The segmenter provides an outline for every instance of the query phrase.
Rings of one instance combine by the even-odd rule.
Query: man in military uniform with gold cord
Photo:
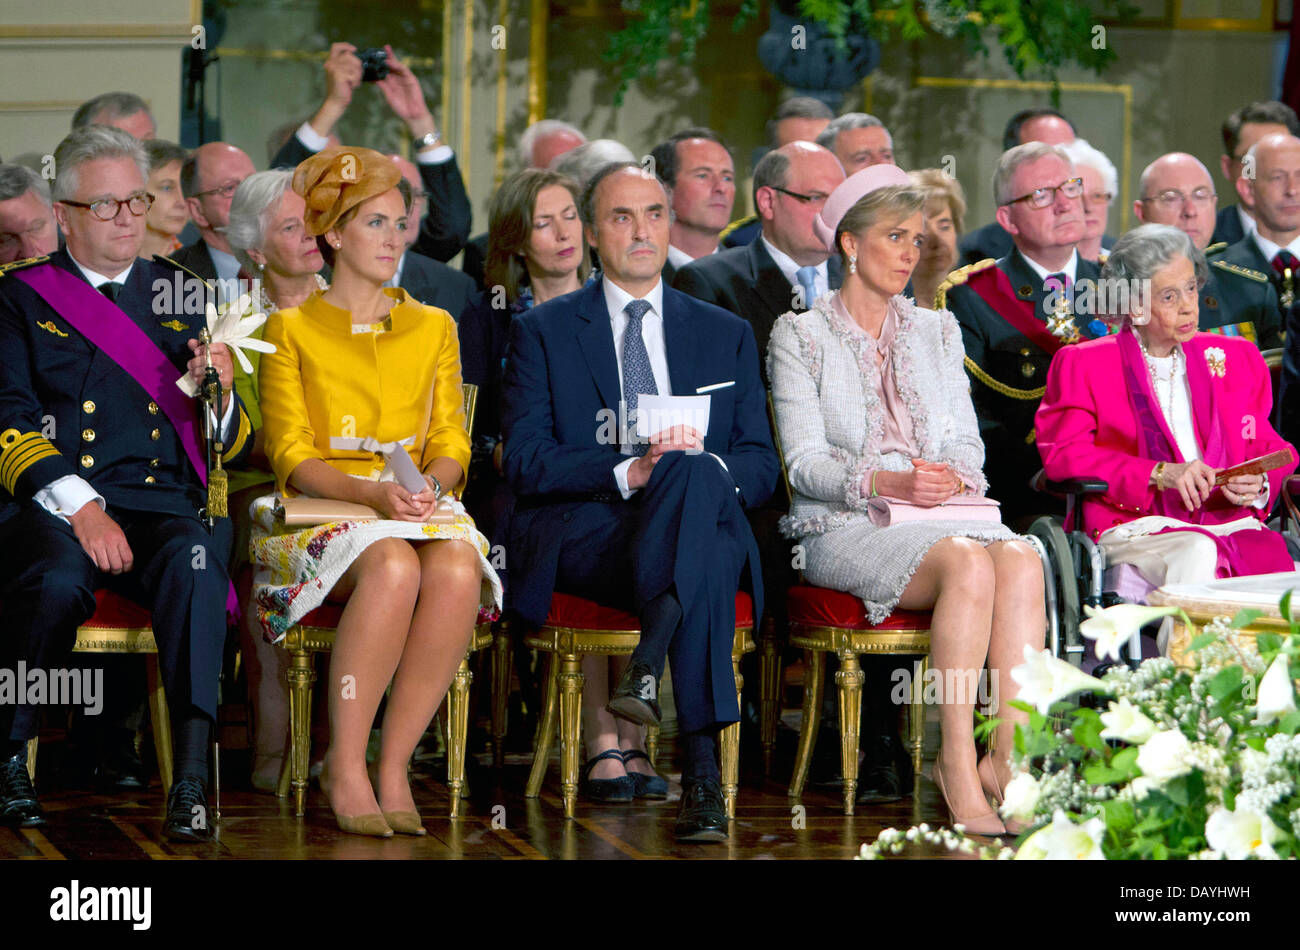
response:
[[[1082,183],[1067,155],[1058,147],[1033,141],[1009,149],[1001,156],[994,178],[997,222],[1013,236],[1013,252],[999,260],[989,259],[955,270],[937,291],[936,308],[952,310],[961,327],[974,404],[986,450],[985,471],[989,481],[989,496],[1001,502],[1004,523],[1021,528],[1034,516],[1058,510],[1061,504],[1030,488],[1030,481],[1042,465],[1035,442],[1034,415],[1043,394],[1051,356],[1062,346],[1105,334],[1106,328],[1090,313],[1077,313],[1085,302],[1095,300],[1092,284],[1099,275],[1098,264],[1081,258],[1074,247],[1083,234]]]
[[[229,519],[218,517],[211,533],[200,518],[200,509],[221,507],[205,490],[208,462],[199,405],[177,387],[178,376],[201,381],[210,362],[223,389],[216,427],[225,463],[238,463],[252,447],[251,424],[232,388],[231,354],[225,346],[202,347],[197,340],[205,324],[188,294],[175,294],[174,273],[158,263],[137,259],[152,198],[145,190],[149,164],[138,141],[117,129],[93,126],[73,131],[55,151],[54,210],[66,239],[66,250],[8,266],[0,279],[0,628],[0,666],[49,670],[64,663],[78,626],[94,613],[96,588],[110,588],[150,608],[167,700],[173,715],[174,771],[163,831],[173,841],[203,841],[211,835],[207,812],[208,750],[215,714],[227,609],[235,607],[226,566],[230,543]],[[0,707],[0,819],[25,826],[43,823],[42,813],[25,767],[25,742],[37,734],[40,707],[15,702]]]
[[[1253,267],[1223,259],[1222,254],[1228,247],[1225,243],[1209,244],[1215,228],[1217,200],[1209,170],[1191,154],[1175,152],[1161,156],[1145,168],[1139,180],[1139,195],[1132,208],[1140,222],[1166,224],[1183,230],[1206,255],[1210,275],[1201,289],[1199,328],[1204,331],[1248,338],[1263,350],[1281,347],[1281,335],[1278,296],[1265,272]]]

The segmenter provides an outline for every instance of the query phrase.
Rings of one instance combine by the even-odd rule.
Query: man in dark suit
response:
[[[585,189],[580,209],[588,241],[600,250],[604,279],[524,313],[513,323],[505,384],[503,469],[519,499],[510,524],[511,607],[533,624],[545,620],[554,591],[570,592],[636,611],[642,622],[641,640],[609,701],[608,712],[638,723],[658,722],[658,684],[666,657],[671,659],[683,759],[683,797],[675,832],[682,840],[724,841],[728,828],[716,757],[718,730],[739,718],[730,664],[736,589],[750,585],[760,611],[762,591],[755,544],[744,517],[744,506],[762,504],[775,488],[778,466],[769,431],[752,330],[746,322],[662,285],[660,276],[669,237],[668,197],[660,182],[633,163],[613,163],[596,174]],[[630,423],[643,395],[709,393],[711,406],[706,434],[680,425],[642,441]]]
[[[255,171],[252,161],[242,150],[228,143],[212,141],[195,149],[181,166],[181,186],[192,220],[201,235],[198,240],[175,251],[170,257],[179,265],[207,281],[221,281],[225,287],[233,287],[241,266],[233,253],[225,234],[234,195],[240,183]]]
[[[1011,234],[1015,247],[1007,257],[957,269],[939,288],[937,306],[950,308],[961,327],[972,397],[985,446],[985,470],[989,483],[988,495],[1001,503],[1004,522],[1021,529],[1035,516],[1059,509],[1059,504],[1041,493],[1028,490],[1031,478],[1043,467],[1035,442],[1034,415],[1042,396],[1050,358],[1062,346],[1106,333],[1106,327],[1075,303],[1097,299],[1087,286],[1099,276],[1098,264],[1081,258],[1074,247],[1083,233],[1082,182],[1064,150],[1039,142],[1032,142],[1007,150],[1000,159],[994,182],[998,223]]]
[[[651,149],[655,172],[668,189],[673,213],[667,257],[662,276],[665,282],[670,283],[676,271],[694,261],[716,253],[720,248],[718,237],[730,218],[735,198],[735,178],[734,163],[729,149],[715,131],[701,127],[693,127],[678,132]]]
[[[1195,156],[1184,153],[1170,153],[1159,158],[1144,169],[1139,181],[1139,196],[1134,202],[1134,211],[1139,221],[1175,226],[1187,233],[1197,248],[1206,253],[1210,275],[1201,290],[1199,327],[1203,330],[1247,337],[1263,349],[1271,349],[1281,345],[1278,299],[1267,272],[1222,258],[1226,245],[1208,246],[1214,225],[1214,210],[1217,199],[1208,170]]]
[[[1253,145],[1267,135],[1282,134],[1300,135],[1300,121],[1291,107],[1276,101],[1254,102],[1230,114],[1220,127],[1225,150],[1220,158],[1221,171],[1238,203],[1226,205],[1218,211],[1211,244],[1235,245],[1254,230],[1254,211],[1250,194],[1238,195],[1238,183],[1245,171],[1244,156]]]
[[[443,263],[456,255],[466,243],[471,230],[471,208],[453,151],[441,140],[417,77],[386,45],[389,76],[375,83],[394,113],[406,124],[415,152],[415,157],[424,191],[428,197],[428,213],[422,218],[414,250]],[[348,107],[356,88],[362,84],[363,67],[352,43],[333,43],[324,66],[327,85],[326,97],[317,112],[292,135],[272,160],[271,168],[295,168],[301,161],[330,145],[334,127]]]
[[[763,227],[758,238],[745,247],[729,249],[692,262],[678,271],[672,286],[698,299],[718,305],[749,321],[754,331],[762,376],[766,379],[765,355],[772,326],[781,313],[806,310],[817,297],[839,286],[841,277],[838,256],[831,259],[824,242],[813,232],[812,221],[831,192],[845,177],[839,162],[828,150],[811,142],[795,141],[765,155],[754,171],[753,198]]]
[[[202,379],[207,355],[196,339],[204,314],[185,311],[190,295],[158,292],[172,285],[173,271],[137,257],[145,228],[147,161],[139,142],[120,130],[95,126],[73,131],[56,150],[55,211],[68,246],[48,259],[19,263],[0,282],[0,498],[0,564],[4,667],[52,670],[67,654],[78,626],[93,614],[95,589],[106,586],[149,606],[169,705],[173,714],[174,773],[163,831],[172,841],[203,841],[210,836],[206,797],[208,748],[215,717],[230,584],[226,571],[231,535],[228,519],[218,519],[211,534],[200,519],[206,472],[198,406],[175,387],[178,375]],[[40,707],[20,702],[0,704],[0,818],[26,826],[44,822],[25,767],[24,742],[37,734]],[[229,351],[219,344],[210,353],[224,392],[218,428],[227,465],[246,458],[253,442],[250,420],[231,388],[233,372]]]
[[[1058,111],[1048,108],[1030,108],[1016,113],[1008,121],[1004,129],[1003,145],[1004,152],[1018,145],[1035,141],[1053,145],[1062,145],[1074,141],[1076,134],[1073,125]],[[963,264],[974,264],[987,259],[1002,259],[1014,249],[1011,236],[997,220],[989,224],[963,235],[958,242],[959,261]]]
[[[447,265],[412,250],[419,234],[413,229],[409,229],[406,237],[407,249],[399,260],[397,269],[389,285],[403,288],[414,298],[422,303],[444,309],[457,321],[478,292],[473,280],[467,275]],[[414,164],[397,155],[390,155],[391,159],[398,165],[403,177],[399,185],[407,207],[408,220],[418,220],[424,215],[429,197],[420,188],[421,180]]]
[[[30,169],[20,165],[0,164],[0,265],[23,259],[50,254],[58,248],[58,232],[53,213],[49,185],[40,175]]]

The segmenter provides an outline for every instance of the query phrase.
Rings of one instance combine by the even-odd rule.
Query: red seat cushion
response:
[[[304,626],[327,628],[336,628],[346,605],[330,602],[326,602],[305,615],[298,623]]]
[[[95,591],[96,607],[94,615],[81,626],[105,629],[135,629],[151,627],[151,615],[148,609],[137,604],[125,597],[106,589]]]
[[[635,615],[619,609],[599,605],[592,601],[574,595],[554,592],[545,625],[575,629],[606,630],[625,630],[636,631],[640,629],[640,621]],[[736,626],[742,627],[753,626],[753,606],[751,596],[744,592],[738,592],[735,599]]]
[[[862,630],[929,630],[931,623],[931,612],[896,609],[879,624],[869,624],[863,601],[850,593],[808,585],[795,585],[788,589],[787,601],[788,618],[790,622],[811,626],[835,627]]]

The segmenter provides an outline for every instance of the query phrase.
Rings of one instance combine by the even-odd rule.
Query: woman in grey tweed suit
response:
[[[944,683],[973,682],[986,661],[1001,700],[1014,697],[1016,686],[1007,673],[1023,660],[1023,647],[1042,648],[1045,624],[1041,568],[1036,552],[1000,523],[974,520],[911,521],[876,528],[865,511],[872,494],[892,496],[929,508],[959,493],[982,495],[988,486],[981,470],[985,456],[965,377],[960,329],[950,313],[925,310],[903,295],[923,239],[923,194],[910,186],[905,172],[879,164],[851,175],[830,197],[813,225],[831,250],[841,253],[846,277],[842,289],[819,298],[808,312],[784,314],[774,325],[767,358],[780,437],[794,494],[790,515],[781,522],[784,533],[804,544],[808,582],[853,593],[864,601],[869,619],[877,623],[897,607],[933,611],[931,663],[945,674]],[[976,833],[999,834],[1005,830],[985,795],[999,799],[1008,776],[1014,726],[1024,715],[1003,705],[995,745],[1001,754],[977,762],[972,730],[974,697],[946,689],[941,708],[942,744],[934,774],[954,820]]]

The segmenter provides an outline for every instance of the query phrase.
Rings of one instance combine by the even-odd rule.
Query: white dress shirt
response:
[[[1243,235],[1247,236],[1257,232],[1257,223],[1254,218],[1244,211],[1239,203],[1235,207],[1241,223]]]
[[[1283,247],[1266,238],[1256,230],[1253,230],[1253,238],[1266,259],[1270,263]],[[1300,235],[1284,248],[1300,260]]]
[[[305,148],[312,152],[318,152],[330,146],[328,136],[322,136],[313,129],[309,122],[304,122],[296,132],[296,137]],[[453,149],[444,144],[425,152],[417,152],[415,158],[416,164],[440,164],[452,158],[454,154]]]
[[[1078,260],[1080,260],[1076,249],[1065,266],[1056,270],[1049,270],[1031,258],[1022,251],[1021,255],[1031,268],[1039,277],[1040,281],[1045,281],[1049,276],[1060,273],[1065,273],[1070,285],[1075,285]]]
[[[686,252],[671,244],[669,244],[667,254],[667,259],[675,268],[679,269],[697,259]],[[709,253],[716,253],[720,250],[720,246],[715,246],[714,250]]]
[[[103,511],[106,506],[105,499],[84,479],[74,473],[56,479],[36,492],[32,500],[55,516],[65,521],[89,502],[95,501]],[[69,251],[69,256],[91,285],[97,289],[105,283],[114,282],[125,285],[129,279],[133,264],[117,275],[111,277],[93,271],[81,264]],[[234,418],[235,401],[232,397],[220,426],[222,440],[228,443],[231,423]]]
[[[782,251],[777,248],[761,234],[759,239],[793,289],[801,287],[797,277],[797,271],[800,265]],[[815,295],[814,299],[821,297],[830,291],[827,260],[816,265],[816,274],[814,280]],[[810,307],[814,301],[806,301],[805,306]]]

